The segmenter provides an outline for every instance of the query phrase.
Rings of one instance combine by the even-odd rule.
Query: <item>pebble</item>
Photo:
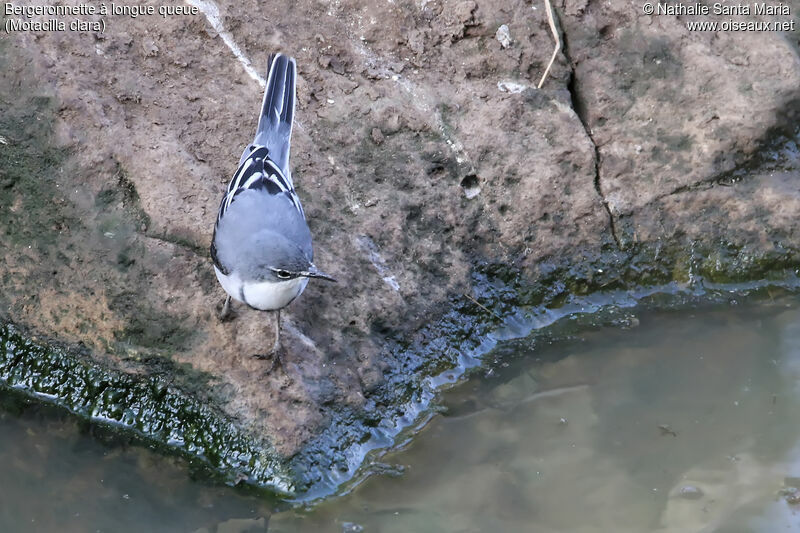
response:
[[[500,43],[503,48],[508,48],[511,44],[512,40],[510,34],[509,28],[506,24],[502,24],[498,29],[495,36]]]
[[[691,485],[687,485],[680,488],[678,494],[682,498],[688,500],[694,500],[701,499],[704,494],[702,490],[698,487]]]

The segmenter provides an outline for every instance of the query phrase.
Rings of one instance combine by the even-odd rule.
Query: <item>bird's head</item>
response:
[[[284,281],[302,277],[307,278],[317,278],[333,282],[337,282],[336,279],[318,269],[313,263],[309,263],[305,268],[300,269],[276,266],[274,267],[270,267],[270,271],[272,272],[274,281]]]
[[[259,266],[260,276],[266,281],[281,282],[299,278],[316,278],[334,282],[338,281],[317,268],[304,250],[286,238],[277,238],[265,244],[263,260]]]

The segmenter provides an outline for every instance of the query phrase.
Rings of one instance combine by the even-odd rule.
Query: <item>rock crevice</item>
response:
[[[581,95],[581,88],[574,62],[570,54],[569,38],[559,22],[558,26],[561,35],[562,49],[566,62],[570,66],[569,78],[566,86],[569,92],[572,107],[580,121],[587,137],[592,144],[593,152],[594,174],[593,185],[608,217],[609,230],[616,246],[619,251],[623,251],[623,246],[617,233],[615,218],[610,206],[603,191],[602,184],[602,163],[599,150],[592,131],[584,100]],[[555,13],[553,18],[560,20]]]
[[[298,124],[293,136],[293,175],[315,238],[316,263],[342,282],[312,285],[286,311],[284,372],[270,373],[270,362],[251,358],[273,339],[262,314],[241,308],[233,323],[219,323],[213,308],[224,298],[206,253],[220,196],[254,127],[262,90],[205,17],[112,18],[106,34],[18,33],[0,41],[0,137],[0,247],[0,318],[38,336],[77,346],[70,368],[106,369],[146,384],[169,380],[193,407],[205,406],[201,425],[170,419],[171,427],[227,434],[207,445],[221,458],[248,451],[281,472],[279,481],[243,460],[234,477],[320,495],[351,477],[370,450],[387,446],[405,429],[426,418],[438,384],[451,382],[498,341],[531,332],[519,319],[534,308],[566,318],[576,299],[612,288],[624,295],[645,285],[684,286],[701,277],[728,282],[783,275],[800,267],[800,197],[795,124],[800,70],[791,34],[688,34],[683,20],[639,17],[628,2],[565,2],[559,18],[564,46],[542,91],[529,89],[550,60],[553,45],[544,11],[524,2],[477,0],[295,2],[290,10],[275,3],[220,1],[216,4],[227,33],[252,65],[265,65],[270,52],[280,49],[298,58]],[[143,387],[58,388],[62,405],[91,405],[99,398]],[[12,346],[8,355],[12,368],[26,366]],[[730,178],[730,187],[697,186]],[[64,372],[65,383],[83,379]]]

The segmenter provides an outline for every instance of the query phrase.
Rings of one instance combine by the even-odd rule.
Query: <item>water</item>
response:
[[[340,531],[342,522],[356,523],[367,532],[630,532],[753,531],[800,530],[800,508],[787,503],[781,491],[800,482],[800,313],[794,300],[792,309],[780,304],[699,312],[649,313],[638,317],[639,326],[629,330],[603,329],[577,339],[531,350],[524,341],[504,346],[501,358],[513,360],[509,367],[488,378],[476,379],[445,394],[446,414],[435,418],[407,449],[381,458],[386,463],[406,466],[402,477],[370,479],[345,498],[326,503],[309,512],[273,516],[270,532]]]
[[[98,428],[80,424],[49,408],[23,407],[5,397],[5,408],[0,414],[0,530],[4,533],[27,532],[90,533],[94,532],[115,533],[170,533],[187,531],[228,533],[264,531],[269,511],[265,502],[233,492],[230,488],[193,481],[184,462],[158,455],[145,447],[125,445]]]
[[[800,300],[719,309],[643,314],[630,322],[639,325],[630,329],[603,329],[545,347],[523,341],[505,344],[496,356],[509,364],[444,393],[445,414],[435,417],[410,445],[380,458],[390,475],[371,477],[347,495],[306,510],[279,512],[266,519],[275,507],[233,490],[193,481],[182,465],[136,446],[107,446],[68,420],[28,410],[21,416],[5,413],[0,419],[0,531],[79,531],[296,532],[629,532],[763,532],[800,530],[800,464]]]

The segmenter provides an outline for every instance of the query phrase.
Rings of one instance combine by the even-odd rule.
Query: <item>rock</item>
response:
[[[800,490],[795,487],[786,487],[780,490],[780,494],[788,504],[793,505],[800,504]]]
[[[512,41],[509,30],[509,28],[505,23],[498,28],[496,32],[495,37],[500,43],[503,48],[507,48],[511,45]]]
[[[376,145],[379,145],[383,143],[385,137],[384,136],[382,132],[379,128],[373,128],[371,131],[370,135],[373,141]]]
[[[764,192],[784,189],[779,178],[759,175],[759,160],[783,138],[796,136],[796,121],[789,117],[800,110],[800,71],[797,67],[797,48],[781,33],[686,32],[685,21],[672,17],[655,17],[649,22],[641,18],[627,19],[628,7],[621,4],[606,11],[590,5],[562,21],[569,38],[570,59],[576,66],[575,97],[581,104],[579,111],[598,148],[600,162],[598,187],[616,223],[617,238],[626,246],[638,240],[651,241],[675,230],[688,240],[707,235],[708,226],[690,224],[683,216],[697,211],[754,209],[775,212],[765,197],[740,190],[750,188]],[[766,216],[755,223],[731,221],[740,234],[749,233],[748,241],[768,239],[769,228],[781,227]],[[744,177],[741,188],[732,195],[746,201],[738,205],[724,185],[738,173]],[[782,196],[785,201],[796,202],[796,190]],[[733,228],[712,231],[718,239]]]
[[[153,39],[149,38],[142,42],[142,52],[145,57],[153,57],[157,56],[159,52],[159,48]]]
[[[684,499],[691,500],[697,500],[703,498],[703,492],[700,488],[693,485],[686,485],[678,488],[677,496]]]
[[[502,81],[497,83],[497,87],[501,92],[505,92],[515,94],[520,93],[530,88],[527,85],[511,81]]]
[[[480,181],[477,176],[473,174],[470,174],[463,178],[460,184],[464,192],[464,194],[467,199],[472,199],[476,197],[481,192]]]
[[[544,10],[511,0],[407,3],[353,1],[332,5],[301,0],[291,9],[247,0],[221,3],[216,28],[204,16],[110,18],[105,40],[76,32],[12,33],[2,43],[3,76],[0,80],[0,136],[14,141],[0,146],[0,272],[0,319],[22,325],[25,332],[74,347],[74,368],[101,368],[145,384],[133,390],[160,406],[158,380],[167,375],[179,399],[205,405],[199,428],[226,428],[213,466],[237,479],[290,491],[334,491],[333,481],[352,477],[367,447],[388,445],[400,429],[412,424],[433,393],[425,378],[446,368],[457,374],[464,353],[473,353],[483,336],[522,307],[546,305],[577,295],[649,285],[777,278],[800,267],[800,191],[796,150],[800,71],[796,43],[779,33],[687,33],[683,19],[638,16],[627,2],[568,3],[559,21],[567,42],[542,89],[532,90],[550,59],[552,43]],[[208,248],[219,198],[254,127],[263,89],[257,80],[270,53],[281,48],[298,59],[298,102],[292,152],[295,181],[315,238],[316,264],[344,282],[312,285],[285,312],[285,372],[268,373],[270,363],[250,357],[272,342],[271,322],[262,314],[240,307],[233,322],[219,323],[214,310],[224,297],[211,269]],[[97,391],[89,386],[77,400],[66,393],[55,400],[89,417]],[[496,29],[513,20],[513,47],[498,46]],[[34,393],[49,380],[15,381],[18,371],[1,379]],[[195,443],[186,451],[212,460]],[[262,459],[248,472],[248,453]],[[250,14],[259,13],[259,31],[253,31]],[[154,430],[151,439],[178,446]],[[181,411],[168,422],[179,428]]]

